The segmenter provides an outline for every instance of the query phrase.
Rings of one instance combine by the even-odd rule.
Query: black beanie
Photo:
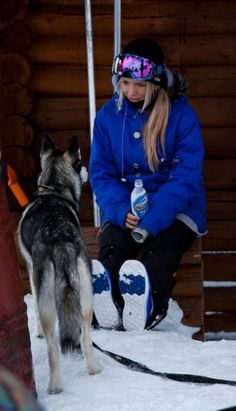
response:
[[[121,54],[132,54],[141,57],[143,57],[151,61],[156,65],[160,65],[164,64],[164,54],[161,48],[154,40],[147,38],[138,38],[128,43],[122,50]],[[160,79],[157,83],[154,79],[147,81],[157,84],[166,89],[167,85],[165,70],[159,77]]]
[[[132,54],[149,59],[150,60],[157,65],[164,64],[164,55],[162,50],[160,46],[154,41],[150,39],[144,38],[140,38],[134,40],[130,42],[123,48],[122,53],[123,54]]]

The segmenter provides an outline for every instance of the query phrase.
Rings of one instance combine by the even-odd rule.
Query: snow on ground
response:
[[[46,342],[34,336],[36,332],[32,297],[29,293],[25,298],[27,307],[36,385],[39,401],[44,407],[46,411],[165,411],[216,411],[229,407],[236,406],[236,387],[221,385],[202,385],[177,382],[130,370],[95,349],[95,355],[105,369],[99,374],[92,376],[86,373],[84,361],[79,354],[69,355],[61,358],[61,364],[63,387],[63,392],[56,395],[47,395],[48,375],[48,367]],[[142,363],[154,370],[160,372],[186,373],[195,374],[216,378],[236,380],[236,341],[223,340],[202,342],[194,340],[190,337],[197,329],[184,326],[181,322],[182,312],[176,302],[171,300],[168,316],[156,330],[137,332],[122,332],[103,330],[92,330],[93,341],[102,348],[116,353]]]

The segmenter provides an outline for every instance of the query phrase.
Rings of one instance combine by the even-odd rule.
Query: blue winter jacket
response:
[[[117,102],[118,96],[114,95],[98,112],[95,118],[93,140],[91,150],[89,174],[92,188],[101,211],[101,222],[109,221],[124,228],[127,213],[131,210],[130,197],[136,178],[142,178],[149,200],[149,210],[139,222],[139,226],[147,230],[154,236],[171,225],[177,214],[182,213],[191,218],[197,225],[199,233],[204,233],[206,229],[206,206],[205,193],[202,175],[202,165],[204,152],[199,122],[197,115],[189,104],[187,96],[182,96],[171,103],[171,111],[165,137],[165,152],[158,147],[158,153],[161,160],[160,166],[156,172],[152,172],[149,168],[142,141],[142,128],[147,118],[147,112],[142,113],[125,99],[121,110],[117,111]]]

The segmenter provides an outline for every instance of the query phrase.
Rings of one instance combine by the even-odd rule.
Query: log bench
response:
[[[194,327],[199,327],[200,330],[194,334],[193,339],[204,340],[204,301],[203,278],[203,266],[201,252],[201,239],[197,238],[194,242],[190,249],[183,255],[178,273],[176,277],[176,285],[171,297],[177,301],[183,312],[182,324]],[[98,228],[90,227],[82,227],[82,232],[88,247],[90,258],[97,258],[98,250],[98,243],[97,238]],[[18,251],[19,265],[21,277],[22,278],[23,290],[25,294],[30,292],[30,286],[28,276],[24,262]]]

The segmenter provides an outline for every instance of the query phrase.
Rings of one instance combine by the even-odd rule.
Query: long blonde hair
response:
[[[165,138],[166,130],[168,122],[170,110],[170,100],[167,91],[160,87],[149,82],[146,82],[146,92],[143,106],[141,112],[145,110],[154,99],[155,101],[148,118],[146,122],[142,131],[144,148],[147,158],[149,167],[151,171],[157,170],[160,163],[160,158],[158,157],[158,153],[157,148],[159,143],[161,146],[164,153],[165,151]],[[115,87],[115,91],[118,93],[119,97],[117,105],[119,111],[121,109],[124,96],[121,90],[120,86],[120,82],[119,80]]]

